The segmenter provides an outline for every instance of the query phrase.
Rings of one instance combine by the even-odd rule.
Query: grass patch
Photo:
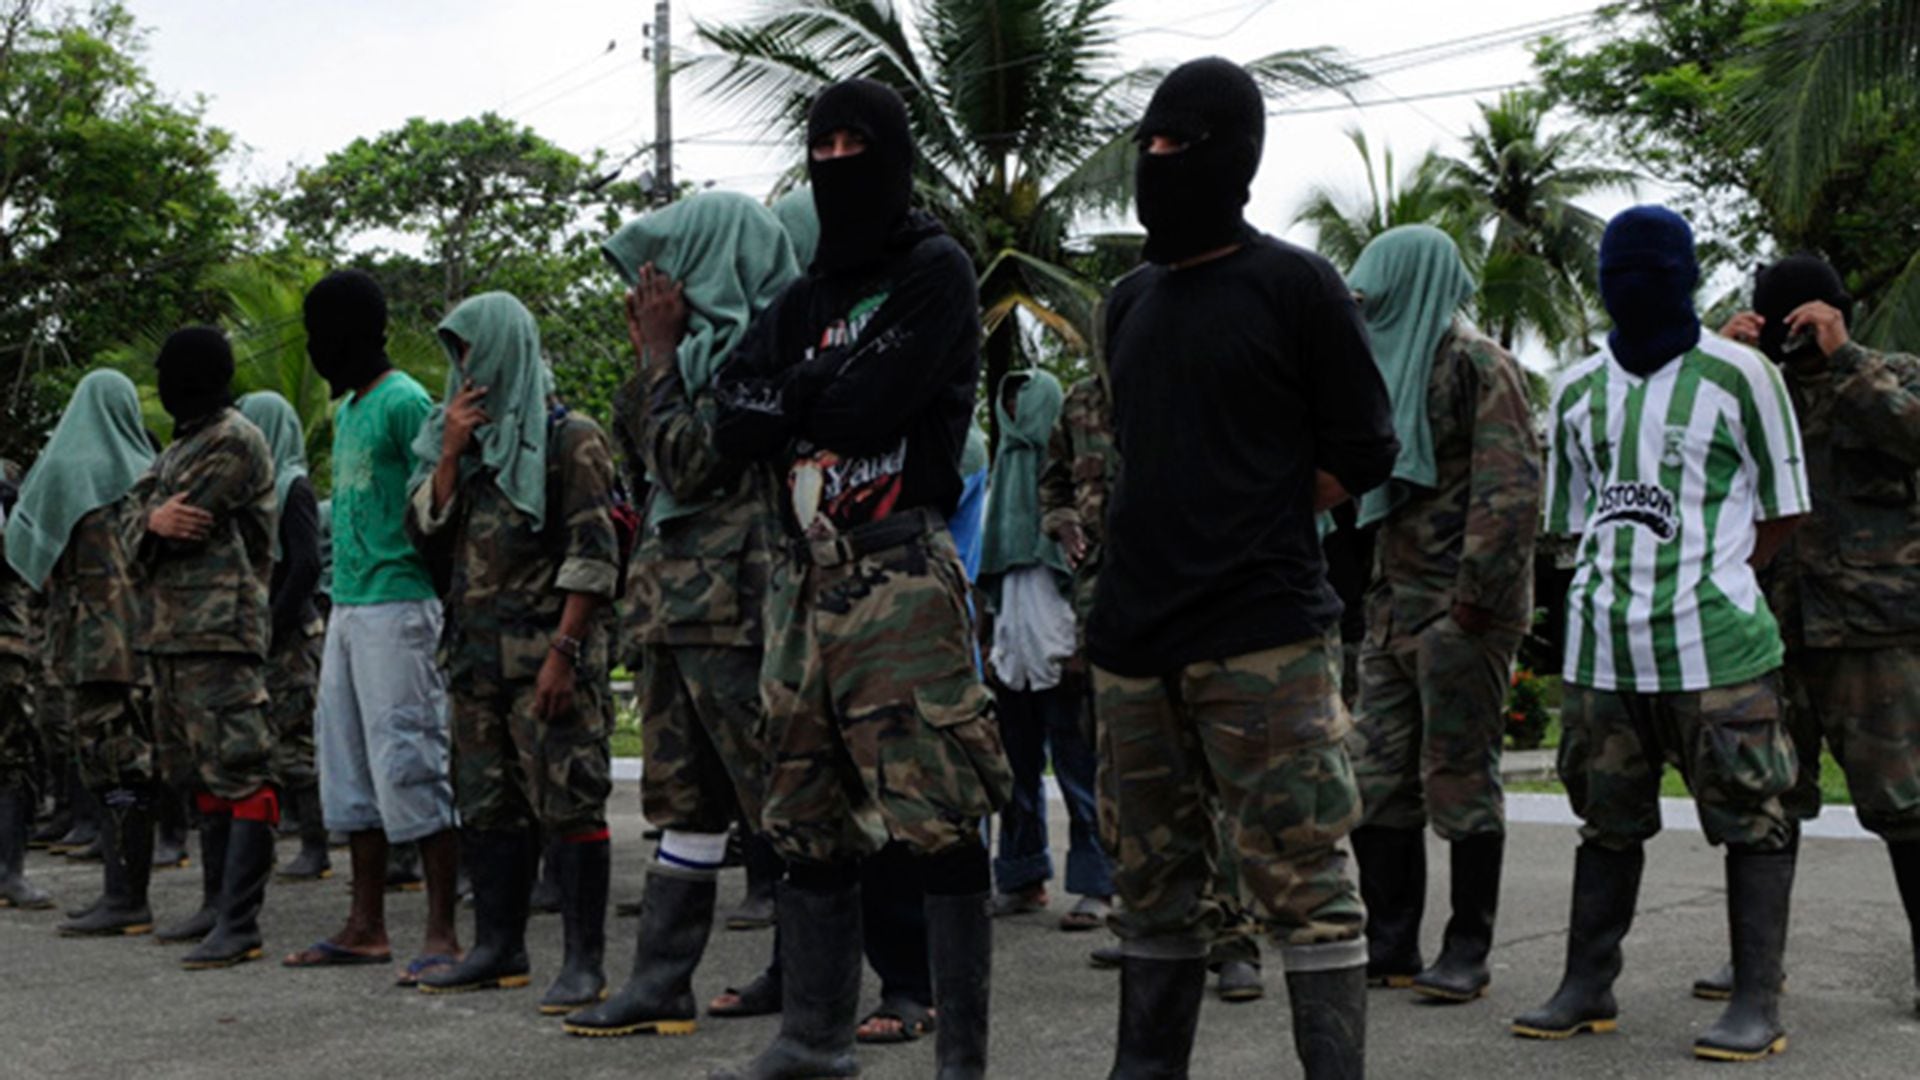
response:
[[[617,757],[642,757],[643,742],[641,734],[637,695],[616,695],[615,712],[615,727],[610,739],[612,756]]]
[[[1852,805],[1843,770],[1829,752],[1823,749],[1821,757],[1820,786],[1822,802],[1828,805]],[[1527,793],[1565,794],[1565,786],[1557,781],[1536,781],[1514,781],[1506,785],[1507,791]],[[1688,797],[1689,793],[1681,776],[1673,767],[1668,766],[1663,773],[1661,792],[1662,797]],[[1552,730],[1557,745],[1557,719]]]

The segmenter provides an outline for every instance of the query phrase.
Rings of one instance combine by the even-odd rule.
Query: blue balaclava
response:
[[[1650,375],[1694,347],[1701,329],[1692,298],[1700,277],[1691,227],[1679,214],[1660,206],[1635,206],[1615,216],[1605,230],[1599,250],[1599,283],[1604,304],[1615,325],[1608,339],[1613,355],[1623,368],[1640,376]]]

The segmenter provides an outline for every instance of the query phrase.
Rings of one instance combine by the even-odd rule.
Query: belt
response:
[[[823,540],[798,539],[790,541],[790,553],[795,561],[822,567],[833,567],[847,564],[878,553],[900,547],[945,525],[945,520],[926,508],[917,508],[859,526],[845,533]]]

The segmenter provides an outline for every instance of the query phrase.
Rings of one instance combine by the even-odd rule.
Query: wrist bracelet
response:
[[[556,634],[550,646],[551,651],[561,654],[577,665],[580,661],[583,649],[583,641],[563,634]]]

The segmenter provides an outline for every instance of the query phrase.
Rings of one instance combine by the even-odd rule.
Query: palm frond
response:
[[[1916,254],[1901,273],[1880,292],[1873,306],[1857,327],[1856,334],[1863,344],[1876,348],[1913,351],[1915,341],[1920,341],[1920,252]]]

